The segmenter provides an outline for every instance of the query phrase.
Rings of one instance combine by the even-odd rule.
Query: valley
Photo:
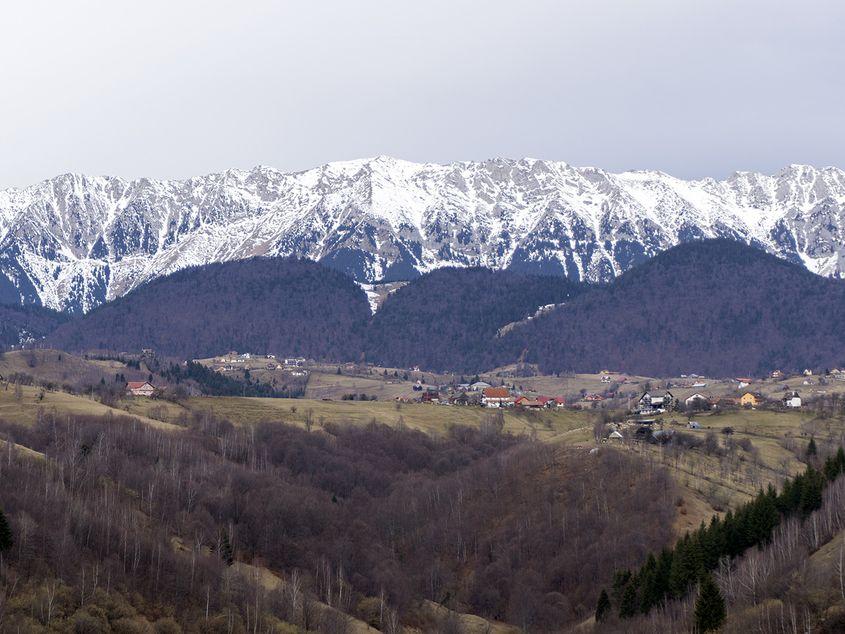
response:
[[[744,246],[711,241],[670,250],[606,286],[584,286],[556,278],[477,269],[443,269],[383,292],[375,312],[362,288],[341,274],[308,261],[261,258],[177,272],[79,317],[13,312],[46,328],[40,338],[8,344],[0,359],[0,476],[14,485],[0,489],[0,504],[16,542],[3,556],[24,584],[0,601],[0,617],[22,629],[84,627],[78,622],[165,632],[202,622],[207,631],[254,631],[258,624],[274,632],[646,632],[658,621],[671,631],[686,626],[692,595],[684,585],[649,614],[628,613],[622,592],[645,593],[637,576],[620,585],[619,575],[684,544],[712,522],[729,522],[759,500],[760,491],[780,491],[814,468],[825,469],[845,442],[845,371],[836,320],[842,286]],[[832,572],[838,519],[831,519],[821,540],[802,556],[817,561],[802,579],[806,592],[766,577],[765,592],[824,627],[836,622],[840,602],[824,590]],[[771,613],[731,586],[722,569],[713,571],[730,602],[725,631]],[[740,302],[719,288],[724,271],[737,266],[758,277],[758,287]],[[802,302],[772,301],[765,291],[789,279],[803,287]],[[804,522],[785,513],[770,538],[780,545],[783,531],[806,531]],[[807,509],[816,514],[832,512],[824,497],[838,495],[835,481]],[[644,292],[663,288],[670,302],[640,302]],[[610,591],[610,610],[594,620],[600,591]],[[738,550],[729,564],[743,575],[750,554]],[[36,543],[64,544],[64,554]]]

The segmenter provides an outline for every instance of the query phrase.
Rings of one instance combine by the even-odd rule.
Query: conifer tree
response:
[[[624,619],[634,617],[639,610],[639,604],[637,598],[637,594],[636,587],[633,581],[625,587],[619,607],[619,616]]]
[[[725,602],[718,587],[710,575],[706,573],[700,581],[699,593],[694,610],[694,619],[695,631],[701,633],[718,630],[726,618],[726,611]]]
[[[611,604],[609,596],[605,589],[602,589],[601,593],[597,602],[595,617],[596,622],[602,622],[611,609]]]
[[[817,456],[817,447],[815,441],[813,437],[811,437],[807,447],[806,453],[808,457]]]
[[[9,550],[10,550],[13,544],[13,534],[10,526],[2,510],[0,510],[0,554]]]

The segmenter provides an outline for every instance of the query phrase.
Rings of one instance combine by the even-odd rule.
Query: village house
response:
[[[762,397],[758,394],[751,392],[746,392],[739,398],[739,404],[744,407],[755,407],[759,405],[762,401]]]
[[[783,378],[784,374],[781,370],[775,369],[777,370],[773,370],[770,374],[770,377],[774,379],[778,379]]]
[[[709,409],[711,402],[709,398],[699,393],[695,393],[686,398],[684,402],[687,409],[702,410]]]
[[[514,405],[514,400],[507,388],[501,387],[488,387],[483,390],[482,404],[486,407],[491,408],[508,407]]]
[[[469,387],[472,391],[481,391],[488,388],[493,387],[488,383],[483,381],[479,381],[471,384]]]
[[[785,396],[783,400],[784,406],[790,408],[800,408],[802,405],[802,399],[797,391],[793,391]]]
[[[519,407],[534,409],[539,409],[543,407],[543,404],[539,400],[530,398],[525,396],[521,396],[515,400],[515,405]]]
[[[538,396],[536,400],[541,404],[541,406],[546,408],[563,407],[565,404],[565,399],[562,397],[554,397],[546,396],[540,395],[542,396]]]
[[[664,394],[659,396],[646,391],[640,398],[638,402],[640,413],[645,413],[670,410],[674,407],[675,399],[671,392],[667,390]]]
[[[127,395],[146,397],[152,397],[157,389],[150,383],[146,381],[131,381],[127,383],[126,389]]]

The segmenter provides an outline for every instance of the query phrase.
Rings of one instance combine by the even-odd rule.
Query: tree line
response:
[[[716,569],[721,561],[735,559],[750,548],[767,544],[771,539],[774,528],[790,517],[805,518],[820,507],[825,486],[845,472],[845,451],[841,448],[826,459],[821,470],[809,465],[804,472],[785,482],[780,493],[770,486],[734,512],[729,510],[722,519],[714,515],[708,526],[703,523],[696,531],[687,534],[672,548],[665,548],[657,555],[650,553],[644,565],[633,572],[629,569],[617,570],[614,576],[611,591],[602,590],[596,607],[596,618],[600,621],[606,618],[613,608],[620,619],[629,619],[663,605],[669,600],[683,599],[694,585],[709,579],[709,573]]]

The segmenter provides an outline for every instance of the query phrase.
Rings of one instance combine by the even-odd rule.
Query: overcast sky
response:
[[[386,154],[415,161],[449,162],[502,156],[547,158],[615,170],[654,168],[684,177],[725,176],[740,168],[772,172],[789,163],[845,166],[845,3],[838,1],[654,0],[581,1],[339,0],[213,2],[33,1],[6,3],[0,14],[0,187],[25,185],[64,172],[176,178],[260,163],[294,171],[335,160]]]

